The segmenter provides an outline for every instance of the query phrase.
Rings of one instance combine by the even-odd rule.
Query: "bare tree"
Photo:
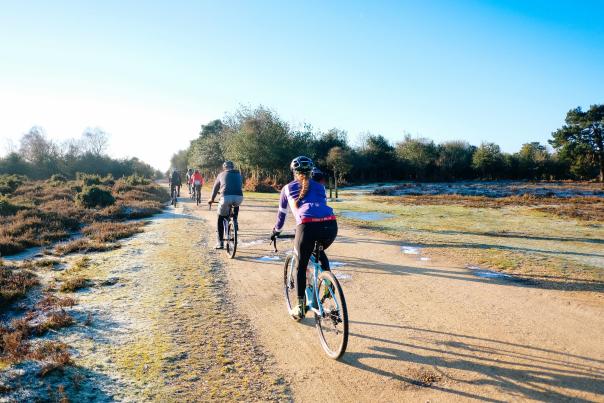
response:
[[[109,136],[103,129],[96,127],[94,128],[86,128],[82,135],[83,147],[85,151],[97,156],[103,155],[107,150],[108,145],[109,141]]]
[[[47,139],[43,128],[38,126],[34,126],[26,133],[22,137],[20,141],[20,153],[26,161],[34,163],[41,163],[58,156],[58,151],[57,146],[51,141]]]

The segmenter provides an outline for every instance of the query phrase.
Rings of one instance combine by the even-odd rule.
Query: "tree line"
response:
[[[446,141],[438,144],[429,139],[406,136],[394,145],[381,134],[365,133],[357,146],[350,145],[346,131],[335,128],[324,132],[314,131],[310,125],[305,125],[300,129],[294,129],[273,110],[263,107],[251,108],[245,107],[202,126],[197,138],[192,140],[189,147],[173,155],[171,162],[173,168],[184,170],[190,167],[200,168],[206,174],[213,175],[220,171],[223,160],[229,159],[234,161],[253,185],[263,182],[273,185],[284,184],[289,178],[288,164],[297,154],[312,157],[318,166],[340,182],[360,182],[398,180],[443,181],[478,179],[518,179],[539,180],[572,179],[590,180],[597,177],[604,181],[603,166],[602,128],[604,120],[604,105],[592,105],[588,111],[576,108],[568,112],[565,125],[553,133],[550,142],[555,151],[538,142],[526,142],[516,153],[505,153],[496,143],[484,142],[476,147],[463,140]]]
[[[46,179],[54,175],[59,174],[71,179],[75,178],[77,173],[91,173],[103,176],[110,175],[116,178],[133,175],[143,176],[147,178],[155,178],[163,176],[161,172],[156,170],[148,164],[136,158],[122,159],[113,159],[106,154],[108,143],[108,135],[102,130],[98,128],[90,128],[85,130],[80,139],[72,139],[60,144],[48,139],[41,127],[33,127],[21,137],[18,149],[13,150],[0,160],[0,174],[11,174],[24,175],[31,179]]]

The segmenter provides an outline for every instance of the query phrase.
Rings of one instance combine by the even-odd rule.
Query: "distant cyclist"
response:
[[[235,219],[238,215],[240,206],[243,200],[243,180],[240,172],[236,170],[232,161],[225,161],[223,164],[223,171],[217,177],[215,181],[210,199],[208,205],[213,203],[218,193],[221,194],[217,211],[218,215],[217,224],[217,240],[216,249],[224,249],[223,239],[224,233],[224,223],[228,218],[231,206],[233,207],[233,212]]]
[[[186,177],[186,181],[188,185],[189,191],[189,195],[192,196],[194,190],[192,185],[191,184],[191,178],[193,174],[194,173],[192,168],[189,168],[187,171]]]
[[[297,224],[294,242],[294,253],[297,257],[297,265],[296,286],[298,302],[290,311],[290,315],[296,318],[301,318],[305,315],[304,296],[306,285],[306,269],[316,242],[320,242],[325,250],[331,245],[337,236],[338,228],[335,216],[332,209],[328,206],[324,186],[312,179],[311,175],[314,165],[310,158],[303,156],[299,156],[292,161],[290,165],[294,175],[294,180],[285,186],[281,192],[277,221],[272,232],[271,239],[275,239],[280,233],[284,225],[289,205]],[[320,260],[323,270],[329,270],[329,263],[325,253],[321,253]]]
[[[178,190],[177,191],[177,197],[180,197],[180,190],[182,183],[182,181],[180,173],[176,168],[172,173],[169,179],[170,187],[170,192],[171,196],[174,192],[174,189]]]
[[[205,182],[203,177],[197,168],[191,175],[189,181],[189,186],[193,189],[192,193],[196,194],[200,193],[202,186]]]
[[[311,179],[325,186],[327,182],[327,175],[318,168],[314,167],[311,172]]]

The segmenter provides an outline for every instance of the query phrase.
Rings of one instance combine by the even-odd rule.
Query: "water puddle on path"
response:
[[[377,221],[386,219],[394,217],[394,215],[385,213],[377,212],[369,212],[347,211],[342,211],[340,214],[344,217],[354,219],[366,221]]]
[[[268,242],[267,241],[263,239],[258,239],[260,240],[255,240],[243,242],[239,242],[238,245],[238,247],[245,248],[249,248],[258,245],[268,244]]]
[[[421,252],[420,248],[419,247],[407,246],[401,246],[401,251],[402,249],[403,254],[415,255],[419,255]]]
[[[345,282],[349,280],[352,280],[352,275],[347,273],[339,272],[334,271],[333,273],[338,280]]]
[[[261,262],[277,262],[281,261],[281,258],[278,256],[265,256],[255,259],[256,261]]]
[[[472,274],[479,277],[483,278],[492,279],[502,278],[506,279],[510,279],[513,277],[509,275],[502,273],[492,271],[481,268],[478,266],[467,266],[466,268],[470,270],[471,270]]]

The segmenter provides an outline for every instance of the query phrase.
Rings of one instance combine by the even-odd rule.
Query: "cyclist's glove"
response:
[[[275,239],[279,236],[281,232],[280,231],[276,231],[274,228],[272,231],[271,237],[271,241],[275,241]]]

